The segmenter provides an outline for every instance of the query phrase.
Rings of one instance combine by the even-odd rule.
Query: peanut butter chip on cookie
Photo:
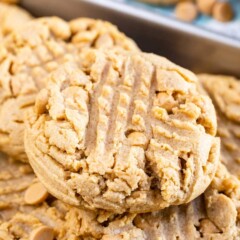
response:
[[[46,226],[42,226],[32,231],[30,238],[30,240],[53,240],[54,238],[54,233],[52,228]]]
[[[39,182],[33,184],[26,190],[24,198],[26,203],[31,205],[38,204],[44,201],[48,197],[48,193],[44,186]]]
[[[181,2],[176,6],[175,10],[175,14],[178,19],[182,21],[189,22],[191,22],[197,18],[198,12],[197,8],[195,4],[191,2]]]
[[[134,146],[138,146],[145,147],[148,141],[146,137],[143,133],[139,132],[133,132],[128,135],[128,139],[131,145]]]
[[[217,194],[217,195],[210,197],[207,204],[208,208],[207,207],[207,212],[208,216],[213,223],[215,223],[216,226],[223,231],[233,226],[237,216],[237,212],[235,207],[233,201],[223,194]],[[220,213],[219,209],[221,209]]]
[[[232,19],[234,15],[232,7],[229,3],[225,2],[219,2],[215,4],[213,10],[213,17],[217,20],[222,22],[226,22],[231,20]]]
[[[219,233],[220,231],[214,224],[213,222],[208,219],[203,219],[200,223],[200,228],[201,232],[206,233]]]

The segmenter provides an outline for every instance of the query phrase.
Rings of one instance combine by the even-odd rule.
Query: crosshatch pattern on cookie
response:
[[[152,54],[138,53],[131,53],[120,51],[103,51],[87,50],[82,53],[81,68],[73,64],[66,64],[60,68],[49,77],[47,87],[40,92],[37,98],[34,111],[29,111],[27,128],[25,135],[25,146],[30,161],[39,178],[53,195],[71,204],[83,206],[92,209],[98,208],[116,212],[144,212],[161,209],[173,205],[189,202],[203,192],[210,183],[214,175],[219,155],[219,141],[214,137],[216,132],[216,123],[215,112],[210,99],[206,96],[200,94],[196,89],[196,76],[190,72],[172,63],[164,58]]]

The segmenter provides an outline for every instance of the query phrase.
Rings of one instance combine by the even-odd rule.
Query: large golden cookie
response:
[[[118,213],[126,211],[133,212],[145,212],[162,209],[172,205],[176,205],[188,202],[200,195],[210,183],[214,175],[219,157],[219,139],[215,138],[216,128],[215,112],[211,100],[206,96],[200,94],[196,89],[196,77],[193,73],[174,64],[164,58],[151,54],[108,51],[87,50],[81,57],[82,70],[73,64],[65,64],[47,78],[48,86],[39,93],[36,101],[35,109],[29,112],[25,135],[25,147],[30,162],[39,178],[49,191],[58,198],[70,204],[93,209],[102,209]]]
[[[112,48],[138,51],[136,44],[130,39],[118,31],[116,27],[107,22],[96,20],[83,18],[74,20],[69,23],[55,17],[50,18],[44,18],[27,23],[22,29],[13,33],[4,40],[4,44],[0,48],[0,144],[0,150],[6,153],[13,158],[24,161],[28,161],[24,150],[23,141],[23,134],[24,126],[23,119],[25,110],[34,105],[36,95],[41,88],[45,86],[45,76],[67,60],[76,61],[78,55],[81,50],[87,48],[103,48],[107,49]]]
[[[233,77],[224,76],[210,75],[202,74],[204,75],[199,75],[201,82],[209,95],[212,99],[216,109],[218,122],[218,129],[217,133],[221,138],[221,160],[227,167],[231,173],[235,175],[240,179],[240,80]]]

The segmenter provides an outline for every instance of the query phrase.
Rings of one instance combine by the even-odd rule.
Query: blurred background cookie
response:
[[[23,144],[24,116],[25,110],[34,105],[36,93],[45,85],[44,78],[59,65],[67,61],[77,61],[78,53],[85,48],[103,48],[107,49],[112,48],[138,51],[136,44],[122,33],[114,26],[107,22],[96,20],[83,18],[74,20],[69,23],[56,17],[50,18],[43,18],[26,23],[21,29],[14,32],[7,38],[3,42],[0,49],[0,73],[1,77],[0,96],[0,150],[6,153],[13,158],[26,162],[27,160]]]
[[[206,90],[212,99],[216,109],[218,122],[218,128],[217,135],[221,137],[221,161],[226,165],[230,172],[240,178],[240,113],[240,84],[239,80],[233,77],[227,76],[217,75],[213,75],[201,74],[199,78],[203,86]]]
[[[48,207],[47,203],[44,202],[46,198],[42,199],[36,203],[29,204],[25,201],[26,199],[26,194],[31,188],[31,186],[37,184],[37,180],[31,168],[28,164],[19,163],[11,161],[2,155],[1,154],[0,165],[1,169],[0,176],[0,239],[13,239],[21,237],[21,239],[28,238],[32,231],[40,227],[47,226],[52,227],[53,221],[60,222],[60,217],[58,221],[58,216],[54,215],[55,219],[48,218],[48,212],[47,214]],[[48,232],[54,233],[53,227]],[[34,197],[38,198],[37,194],[35,196]],[[10,238],[4,237],[5,235]]]
[[[4,155],[0,155],[0,165],[1,169],[0,174],[0,240],[17,239],[30,239],[32,240],[45,239],[51,240],[55,239],[62,240],[74,239],[77,237],[91,237],[98,240],[103,234],[103,228],[100,223],[96,220],[100,213],[92,213],[94,212],[80,210],[69,206],[55,199],[46,192],[37,179],[30,166],[30,165],[18,162],[14,162],[7,159]],[[44,198],[40,195],[45,191]]]
[[[4,37],[12,32],[12,31],[17,30],[22,27],[25,23],[32,19],[32,16],[25,10],[17,6],[10,5],[0,2],[0,40]]]

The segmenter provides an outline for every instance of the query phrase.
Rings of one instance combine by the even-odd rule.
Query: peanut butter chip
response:
[[[226,22],[231,20],[232,19],[234,14],[233,11],[231,4],[230,4],[226,2],[219,2],[215,4],[213,10],[213,17],[217,20],[222,22]]]
[[[131,145],[134,146],[139,146],[143,147],[146,146],[147,142],[148,141],[146,137],[143,133],[139,132],[132,132],[134,133],[130,133],[128,136],[128,139]]]
[[[38,227],[38,228],[33,230],[30,237],[30,240],[53,240],[54,238],[54,233],[52,228],[45,226],[40,226],[42,227]]]
[[[197,8],[195,4],[191,2],[181,2],[176,6],[175,10],[175,14],[178,19],[187,22],[191,22],[197,18],[198,12]]]
[[[44,186],[39,182],[32,185],[26,190],[24,198],[26,203],[31,205],[38,204],[44,201],[48,197],[48,193]]]
[[[200,223],[200,229],[202,233],[218,233],[220,232],[218,228],[215,226],[213,222],[208,219],[203,219]]]
[[[197,6],[200,12],[207,15],[211,15],[214,5],[215,4],[217,0],[198,0],[196,1],[197,5]]]
[[[211,197],[208,201],[208,203],[207,214],[210,219],[217,227],[223,231],[225,230],[223,229],[227,229],[234,225],[234,221],[235,222],[237,217],[237,213],[236,209],[232,200],[223,194],[218,194],[216,195]],[[220,213],[219,209],[221,209]]]

